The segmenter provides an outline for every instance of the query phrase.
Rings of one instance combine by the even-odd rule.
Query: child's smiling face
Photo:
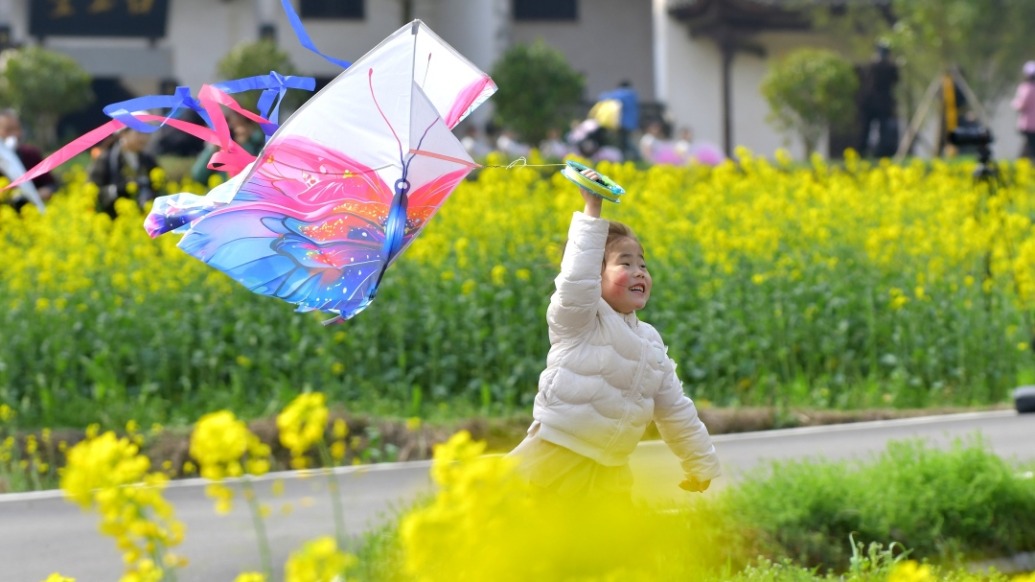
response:
[[[623,236],[608,247],[602,272],[602,296],[611,307],[620,313],[628,314],[643,308],[649,299],[652,286],[652,280],[646,266],[642,248],[636,240]]]

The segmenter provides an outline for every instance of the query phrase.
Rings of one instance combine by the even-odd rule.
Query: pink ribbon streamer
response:
[[[145,121],[152,121],[168,125],[202,140],[219,146],[222,150],[214,155],[209,164],[209,168],[236,175],[256,158],[231,139],[230,131],[221,107],[224,106],[260,124],[269,123],[267,119],[243,108],[229,95],[210,85],[204,85],[199,92],[199,101],[209,115],[213,124],[212,128],[167,116],[148,114],[134,114],[135,118]],[[114,119],[73,140],[56,151],[4,188],[10,189],[51,171],[126,126]]]

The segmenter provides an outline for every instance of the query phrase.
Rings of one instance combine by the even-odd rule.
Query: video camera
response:
[[[974,172],[974,177],[981,180],[985,180],[995,183],[999,178],[998,170],[995,164],[991,163],[992,154],[990,145],[994,140],[992,133],[988,128],[975,124],[959,126],[948,133],[948,141],[962,150],[966,148],[975,148],[978,158],[978,165]]]
[[[958,147],[965,147],[972,146],[980,148],[987,148],[994,141],[994,137],[989,129],[976,124],[975,126],[961,126],[954,129],[948,134],[948,141],[952,144]]]

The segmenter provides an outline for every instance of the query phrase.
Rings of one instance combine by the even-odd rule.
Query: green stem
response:
[[[154,552],[151,556],[152,561],[157,565],[158,565],[162,575],[161,580],[164,582],[177,582],[176,566],[166,566],[164,559],[168,549],[163,544],[157,544]]]
[[[345,532],[344,511],[342,504],[339,484],[333,471],[335,465],[325,442],[322,441],[318,443],[318,448],[324,467],[325,473],[328,479],[328,486],[332,502],[336,534],[339,549],[344,550],[346,538]]]
[[[262,568],[267,580],[272,580],[272,562],[268,538],[263,518],[254,486],[251,481],[247,476],[243,481],[245,492],[245,496],[250,508],[254,527],[255,527]]]

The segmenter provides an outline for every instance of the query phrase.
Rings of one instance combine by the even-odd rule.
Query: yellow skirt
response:
[[[534,490],[541,490],[557,496],[568,498],[604,497],[630,499],[633,482],[632,473],[628,463],[618,466],[606,466],[566,448],[544,440],[539,435],[537,426],[509,455],[518,458],[517,472],[529,481]]]

